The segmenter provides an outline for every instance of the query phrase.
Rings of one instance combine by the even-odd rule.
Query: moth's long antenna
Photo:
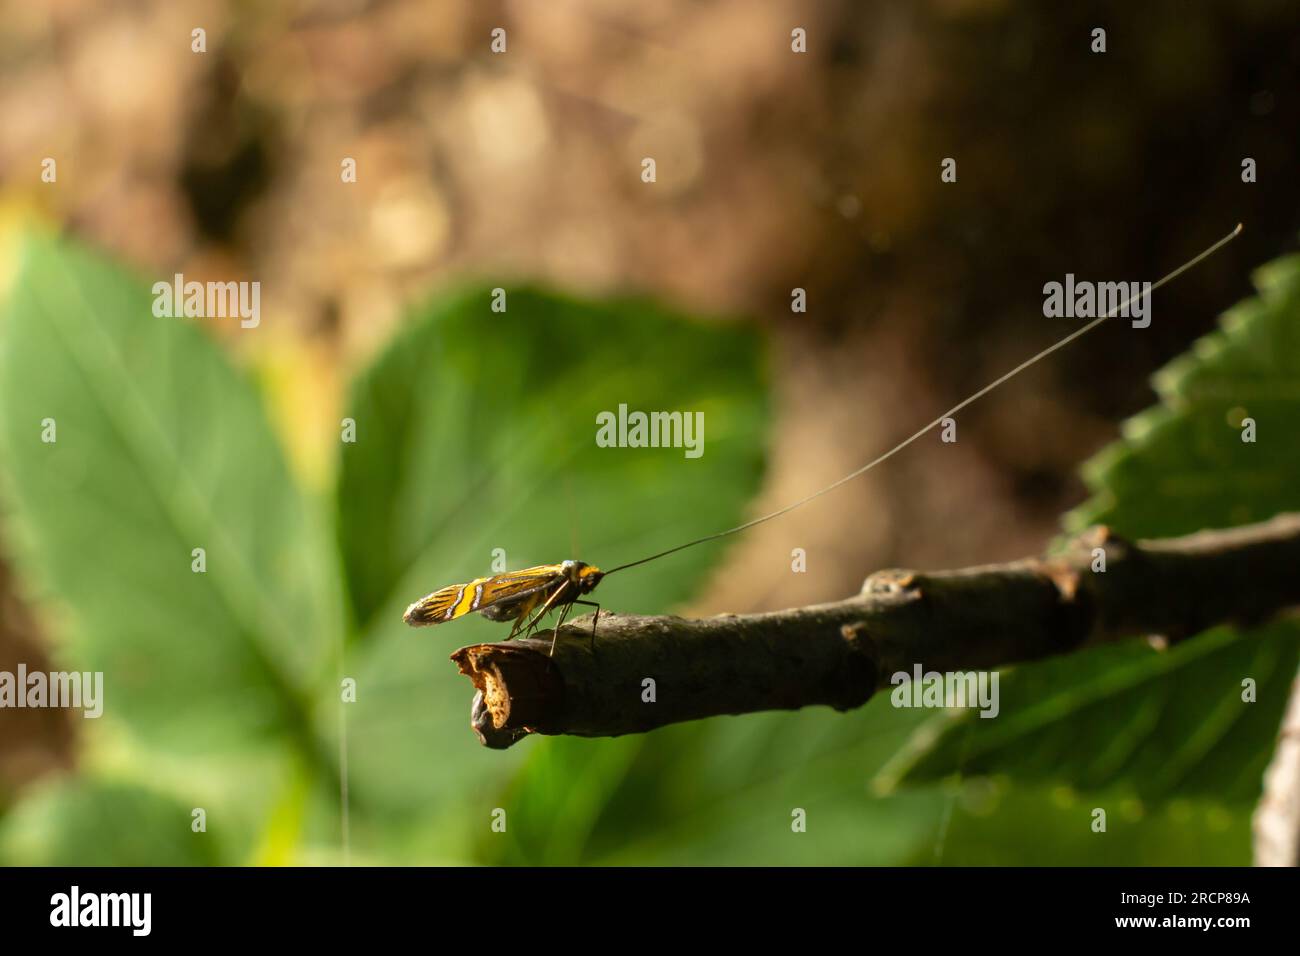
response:
[[[1233,231],[1196,256],[1152,284],[1150,289],[1135,294],[1103,315],[1091,321],[1025,361],[971,395],[895,446],[853,472],[791,504],[735,527],[699,538],[639,560],[607,570],[605,575],[653,561],[691,547],[738,533],[785,514],[819,497],[864,474],[893,456],[939,425],[944,421],[1026,369],[1120,313],[1144,296],[1163,286],[1212,255],[1241,233],[1243,226],[1239,223]]]

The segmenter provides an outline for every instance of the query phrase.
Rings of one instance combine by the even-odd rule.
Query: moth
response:
[[[1143,283],[1141,291],[1016,366],[869,462],[828,485],[781,508],[733,527],[694,539],[640,559],[605,570],[576,560],[528,568],[441,588],[407,607],[404,620],[414,626],[440,624],[477,611],[492,621],[515,621],[507,641],[523,630],[528,634],[551,609],[563,608],[553,635],[551,655],[555,648],[555,637],[573,605],[595,606],[592,635],[593,643],[601,605],[579,599],[593,590],[608,575],[657,560],[686,549],[733,535],[781,516],[831,492],[888,460],[983,396],[1046,357],[1120,313],[1128,316],[1129,307],[1213,254],[1241,233],[1241,223],[1232,232],[1154,283]]]
[[[477,612],[493,622],[515,621],[507,640],[522,631],[529,633],[550,610],[561,608],[561,617],[555,628],[556,633],[574,605],[585,605],[597,608],[593,620],[593,641],[600,612],[600,604],[579,599],[592,592],[606,574],[595,566],[572,559],[556,564],[542,565],[472,580],[468,583],[451,585],[432,592],[409,606],[404,615],[405,623],[414,626],[437,625]],[[550,651],[554,653],[555,637]]]

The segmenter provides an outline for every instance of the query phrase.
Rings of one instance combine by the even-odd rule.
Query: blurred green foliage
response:
[[[340,837],[340,774],[346,753],[353,844],[358,858],[435,862],[476,859],[475,837],[526,754],[486,752],[467,729],[470,687],[446,658],[455,643],[500,636],[500,628],[476,618],[439,631],[413,631],[400,621],[406,603],[437,586],[487,572],[496,547],[514,568],[573,556],[610,565],[672,544],[707,521],[734,523],[761,480],[767,417],[764,356],[754,331],[732,324],[694,322],[639,300],[587,304],[532,289],[510,290],[507,312],[492,312],[488,290],[468,290],[419,310],[352,388],[345,414],[357,422],[357,442],[342,443],[337,495],[331,503],[313,500],[294,483],[253,386],[193,322],[154,318],[145,284],[76,246],[41,238],[29,241],[3,324],[0,371],[8,535],[29,590],[57,620],[64,666],[106,672],[106,728],[88,725],[88,779],[37,789],[10,819],[5,844],[39,860],[24,823],[40,817],[51,861],[76,859],[58,831],[88,833],[85,817],[131,819],[131,833],[112,844],[119,863],[173,859],[174,827],[189,829],[189,808],[205,807],[226,861],[285,860],[337,849]],[[704,411],[707,454],[688,462],[677,449],[599,449],[594,442],[596,415],[623,402],[633,408]],[[705,546],[601,589],[606,606],[649,612],[664,610],[693,594],[720,552]],[[357,680],[357,702],[340,704],[343,677]],[[57,422],[58,442],[40,442],[40,422]],[[206,574],[190,570],[195,547],[206,549]],[[181,817],[164,812],[175,796]]]
[[[1300,658],[1300,624],[1284,618],[1248,634],[1222,627],[1163,653],[1137,641],[1014,669],[1002,683],[1002,716],[984,721],[963,710],[931,720],[883,773],[889,787],[933,781],[956,772],[1008,775],[1018,780],[1147,801],[1186,798],[1218,802],[1232,824],[1216,828],[1213,847],[1235,838],[1230,854],[1207,849],[1204,861],[1248,862],[1248,823]],[[1130,538],[1170,536],[1266,519],[1279,512],[1300,510],[1300,444],[1294,440],[1300,405],[1300,256],[1291,256],[1257,270],[1258,295],[1226,312],[1221,327],[1158,373],[1153,382],[1162,402],[1124,424],[1123,437],[1084,467],[1094,497],[1065,519],[1072,531],[1099,522]],[[1256,681],[1257,702],[1243,703],[1243,679]],[[1255,420],[1257,441],[1242,441],[1243,418]]]
[[[1247,816],[1296,657],[1293,625],[1275,624],[1253,637],[1220,630],[1162,656],[1137,643],[1016,669],[1004,678],[1001,720],[893,709],[884,695],[850,715],[822,709],[715,719],[618,740],[532,739],[504,753],[482,749],[467,728],[470,688],[446,658],[455,645],[500,637],[501,627],[473,618],[444,629],[412,631],[400,621],[405,604],[432,588],[487,572],[496,547],[513,568],[570,557],[613,565],[738,521],[760,482],[769,416],[762,341],[743,325],[695,322],[640,300],[587,303],[533,289],[511,289],[506,313],[491,312],[487,289],[468,289],[421,307],[351,387],[344,414],[357,422],[356,444],[341,443],[336,495],[321,501],[294,482],[253,385],[192,322],[153,318],[146,286],[78,246],[39,237],[26,244],[20,277],[0,325],[0,447],[7,541],[25,585],[59,639],[60,666],[105,671],[106,717],[86,725],[78,775],[30,788],[0,823],[0,860],[12,863],[341,863],[341,779],[347,779],[352,861],[386,863],[1245,863]],[[1264,430],[1295,419],[1296,265],[1265,272],[1264,297],[1230,313],[1226,330],[1160,379],[1165,405],[1143,417],[1090,474],[1098,495],[1072,521],[1104,520],[1124,534],[1171,534],[1297,508],[1297,451],[1278,439],[1242,446],[1226,412],[1245,404]],[[705,411],[707,454],[688,462],[675,450],[596,448],[595,414],[619,407]],[[602,584],[598,600],[623,612],[662,612],[695,594],[721,553],[707,545]],[[1111,807],[1109,839],[1090,833],[1091,807]],[[1240,705],[1240,677],[1260,680],[1260,703]],[[39,441],[42,419],[58,421],[58,443]],[[342,678],[356,678],[357,702],[340,704]],[[207,810],[207,833],[190,832],[192,808]],[[190,571],[194,547],[207,549],[207,573]],[[488,829],[495,807],[507,809],[507,832]],[[807,811],[807,833],[791,833],[793,809]]]

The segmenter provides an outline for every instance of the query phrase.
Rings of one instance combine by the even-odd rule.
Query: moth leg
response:
[[[576,600],[571,604],[579,604],[596,608],[593,617],[593,626],[591,636],[590,648],[594,653],[594,644],[596,633],[597,624],[601,610],[601,605],[595,602]]]
[[[515,622],[506,640],[511,640],[522,630],[526,630],[527,626],[525,624],[532,609],[536,606],[537,600],[532,600],[519,603],[511,610],[515,611],[514,618]]]
[[[534,617],[529,622],[526,626],[526,633],[534,629],[542,617],[552,609],[558,599],[570,585],[567,580],[554,591]]]
[[[560,617],[553,630],[553,636],[551,648],[549,656],[553,657],[559,630],[563,625],[572,608],[572,602],[565,604],[561,611]]]

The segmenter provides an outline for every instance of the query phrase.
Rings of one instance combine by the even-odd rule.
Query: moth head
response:
[[[565,565],[571,582],[576,586],[581,593],[588,593],[596,587],[604,576],[604,572],[594,566],[578,561],[566,561]]]

